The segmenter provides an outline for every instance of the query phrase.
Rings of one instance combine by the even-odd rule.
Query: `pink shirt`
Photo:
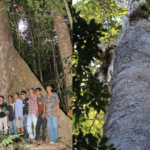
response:
[[[29,97],[28,104],[29,102],[28,113],[29,114],[37,113],[35,112],[38,111],[37,100],[37,96],[35,94],[31,97]]]

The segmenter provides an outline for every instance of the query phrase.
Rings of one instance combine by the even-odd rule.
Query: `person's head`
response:
[[[52,85],[50,84],[46,86],[46,89],[48,93],[52,91]]]
[[[39,97],[41,94],[41,88],[36,88],[35,91],[37,96]]]
[[[4,96],[1,95],[0,98],[0,103],[3,103],[4,101]]]
[[[26,98],[26,91],[22,90],[24,91],[21,91],[21,96],[23,100]]]
[[[10,95],[8,97],[9,102],[12,103],[13,101],[13,97],[14,96]]]
[[[33,95],[34,93],[34,87],[33,89],[32,87],[28,89],[30,95]]]
[[[14,94],[14,98],[16,101],[19,97],[19,94],[20,93],[16,92]]]

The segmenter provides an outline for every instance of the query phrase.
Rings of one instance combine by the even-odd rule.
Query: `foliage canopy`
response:
[[[108,44],[116,40],[119,34],[119,30],[121,29],[122,25],[122,16],[126,14],[127,14],[127,9],[123,8],[119,8],[115,3],[115,0],[81,0],[76,4],[74,6],[78,12],[80,9],[81,11],[80,16],[83,18],[89,23],[91,19],[95,19],[96,24],[97,23],[101,23],[104,29],[106,29],[109,31],[106,33],[101,32],[106,36],[102,37],[101,38],[101,42]]]
[[[108,92],[108,85],[105,85],[102,83],[97,79],[98,75],[98,73],[93,73],[89,66],[94,57],[95,58],[99,59],[98,52],[99,49],[97,45],[99,44],[99,38],[105,36],[100,32],[106,32],[107,30],[102,28],[102,24],[98,23],[97,24],[93,18],[89,23],[84,19],[80,16],[80,12],[76,12],[75,8],[74,10],[73,8],[73,29],[74,27],[73,34],[74,44],[73,67],[74,75],[73,79],[74,87],[73,85],[74,98],[73,107],[74,107],[73,111],[73,115],[74,137],[74,149],[79,149],[94,150],[98,149],[103,150],[109,149],[114,150],[113,145],[106,146],[106,143],[108,139],[105,137],[101,137],[101,136],[98,131],[92,132],[91,133],[91,129],[101,111],[106,113],[106,107],[108,104],[108,98],[112,97],[111,96]],[[94,109],[96,115],[95,116],[90,128],[89,126],[87,131],[86,127],[88,127],[82,124],[87,123],[87,122],[90,117],[91,113]],[[94,133],[97,132],[97,134]]]

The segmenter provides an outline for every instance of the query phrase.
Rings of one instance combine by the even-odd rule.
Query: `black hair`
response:
[[[35,91],[37,90],[42,91],[41,88],[36,88]]]
[[[19,96],[19,93],[17,92],[13,93],[16,94]]]
[[[21,91],[21,95],[22,93],[26,94],[26,92],[27,91],[23,90]]]
[[[11,97],[13,100],[13,96],[11,95],[9,95],[8,98]]]
[[[0,96],[4,101],[4,96],[0,95]]]
[[[53,85],[51,84],[49,84],[45,87],[47,88],[49,85],[52,89],[53,87]]]

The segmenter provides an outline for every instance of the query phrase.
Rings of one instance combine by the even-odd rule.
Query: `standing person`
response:
[[[42,133],[42,140],[45,141],[46,139],[45,131],[47,123],[47,120],[45,116],[45,112],[46,108],[45,103],[45,99],[43,95],[41,93],[41,88],[36,88],[35,93],[36,91],[37,99],[38,110],[39,114],[38,119],[36,127],[36,135],[35,140],[37,141],[39,140],[40,132],[40,128],[42,124],[43,135]]]
[[[9,116],[8,114],[7,118],[9,122],[10,129],[11,133],[14,133],[12,134],[17,135],[17,130],[15,116],[15,103],[13,101],[13,96],[11,95],[8,96],[9,106],[8,104]]]
[[[0,131],[1,133],[0,134],[2,134],[3,128],[4,126],[4,134],[7,134],[7,128],[8,130],[7,123],[7,115],[9,115],[8,107],[6,103],[4,101],[4,96],[0,96]]]
[[[21,95],[23,100],[23,112],[24,120],[24,124],[26,135],[27,137],[28,135],[27,124],[28,110],[28,102],[29,98],[27,97],[26,96],[26,91],[22,90],[24,91],[21,91]]]
[[[46,89],[48,93],[45,97],[45,104],[47,108],[45,114],[46,117],[48,122],[48,129],[50,136],[50,143],[54,143],[56,140],[58,143],[58,118],[60,118],[59,109],[59,103],[60,101],[57,94],[53,92],[52,91],[52,85],[48,85],[46,88]]]
[[[24,132],[23,119],[23,105],[22,107],[23,103],[22,101],[19,97],[19,93],[17,92],[15,93],[14,94],[14,99],[16,100],[15,103],[15,115],[16,123],[17,131],[18,133],[23,132]]]
[[[31,89],[28,89],[30,96],[28,102],[29,105],[28,110],[27,126],[28,133],[29,135],[29,139],[33,140],[35,138],[36,134],[36,126],[38,114],[37,98],[37,97],[34,93],[34,88],[29,88]],[[32,122],[34,126],[34,135],[33,137],[32,126]]]

